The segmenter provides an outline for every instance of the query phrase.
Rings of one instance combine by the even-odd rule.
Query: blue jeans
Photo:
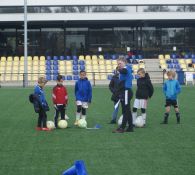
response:
[[[115,110],[115,107],[112,115],[112,120],[116,120],[119,108],[120,105],[118,105],[118,106]],[[115,106],[117,102],[113,104],[115,105],[113,106]]]

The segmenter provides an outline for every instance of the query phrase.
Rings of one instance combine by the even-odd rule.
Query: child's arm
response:
[[[92,97],[92,87],[90,81],[88,81],[88,87],[89,91],[88,96],[88,102],[91,103]]]
[[[56,88],[54,86],[52,94],[52,98],[53,104],[54,104],[58,103],[56,101]]]
[[[181,87],[178,81],[176,83],[176,92],[178,95],[181,91]]]
[[[151,98],[154,92],[154,89],[150,79],[149,78],[148,82],[149,96],[149,98]]]
[[[114,93],[114,79],[112,78],[109,84],[109,88],[112,93]]]
[[[167,87],[165,82],[163,85],[163,91],[164,95],[166,95]]]

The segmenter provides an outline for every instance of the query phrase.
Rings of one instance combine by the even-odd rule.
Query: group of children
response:
[[[140,68],[137,72],[138,77],[137,82],[136,96],[134,102],[133,106],[132,119],[132,123],[134,127],[137,116],[137,109],[141,109],[141,115],[144,123],[143,127],[145,127],[146,123],[146,111],[148,100],[148,99],[152,97],[154,90],[148,73],[146,73],[144,69]],[[165,81],[163,85],[163,92],[165,96],[166,101],[165,104],[165,109],[164,120],[160,123],[163,124],[168,124],[168,119],[171,107],[172,106],[174,107],[176,115],[177,122],[179,125],[180,121],[180,116],[177,99],[177,95],[180,93],[181,89],[179,82],[175,79],[176,74],[175,72],[171,70],[172,71],[167,71],[167,74],[168,80]],[[117,92],[120,81],[120,73],[117,66],[115,72],[114,70],[114,75],[111,80],[109,84],[109,88],[112,93],[112,95],[111,99],[114,103],[114,110],[112,115],[112,119],[109,124],[113,124],[117,123],[117,116],[119,108],[119,105],[115,106],[119,100],[119,96],[118,98],[116,91]],[[123,132],[125,131],[120,129],[122,128],[117,128],[119,129],[113,132]]]
[[[92,95],[92,88],[89,80],[87,79],[85,71],[80,71],[80,78],[75,84],[75,97],[77,109],[76,116],[75,125],[78,125],[78,120],[82,118],[86,119],[86,109],[88,108],[88,104],[91,103]],[[57,79],[57,85],[53,88],[52,97],[53,102],[55,111],[54,118],[54,123],[56,128],[58,127],[58,123],[57,125],[59,115],[60,113],[61,120],[69,119],[68,118],[65,114],[66,107],[68,103],[68,95],[66,87],[63,84],[63,76],[58,74]],[[50,131],[46,124],[47,120],[47,115],[46,113],[49,109],[49,107],[46,100],[44,90],[43,91],[45,84],[46,86],[47,81],[44,77],[40,77],[38,80],[38,84],[36,85],[34,89],[34,94],[36,98],[37,96],[38,106],[38,110],[36,111],[38,114],[38,120],[36,130],[41,131]],[[37,103],[35,99],[33,103]]]
[[[141,113],[144,123],[144,127],[146,124],[146,112],[148,99],[152,97],[154,90],[148,73],[146,73],[144,69],[140,68],[137,73],[138,77],[137,82],[137,86],[136,95],[133,107],[133,113],[131,113],[130,102],[133,96],[132,87],[132,70],[130,66],[128,66],[123,58],[120,58],[116,61],[118,62],[118,66],[115,71],[115,73],[110,82],[109,88],[112,93],[111,99],[114,103],[115,108],[112,117],[111,124],[115,124],[116,122],[119,106],[119,102],[121,103],[123,116],[123,121],[121,126],[114,131],[120,133],[125,132],[132,132],[137,116],[137,109],[141,109]],[[76,119],[74,124],[78,126],[79,119],[86,119],[86,110],[91,102],[92,96],[92,88],[89,80],[87,79],[85,71],[80,71],[80,76],[79,80],[75,84],[75,97],[77,109],[76,112]],[[180,122],[180,115],[177,100],[177,95],[180,93],[181,89],[179,82],[175,78],[176,75],[174,71],[167,71],[168,80],[164,82],[163,86],[163,90],[166,100],[165,108],[166,110],[162,124],[167,124],[171,106],[174,106],[178,125]],[[55,111],[54,120],[55,127],[57,128],[58,116],[61,115],[61,120],[68,119],[65,113],[66,107],[68,103],[68,94],[66,88],[63,84],[63,76],[58,74],[57,79],[57,85],[53,88],[52,97],[53,102]],[[47,116],[46,112],[50,109],[45,98],[44,89],[45,84],[46,86],[47,81],[44,77],[40,77],[37,84],[34,89],[34,94],[38,101],[38,107],[36,112],[38,113],[38,120],[36,130],[41,131],[50,131],[46,124],[47,120]],[[128,121],[128,128],[124,130]],[[34,104],[36,101],[34,99]]]

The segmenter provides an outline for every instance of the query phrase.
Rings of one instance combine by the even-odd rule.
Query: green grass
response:
[[[87,169],[89,175],[184,175],[195,175],[195,148],[195,118],[194,114],[195,108],[195,88],[191,87],[183,87],[182,92],[179,97],[179,102],[181,114],[181,124],[177,126],[174,112],[172,111],[168,125],[160,125],[164,111],[164,98],[160,87],[156,87],[153,98],[149,101],[147,113],[148,115],[146,128],[136,128],[134,133],[114,134],[110,132],[118,126],[106,124],[110,121],[113,107],[107,87],[95,87],[93,90],[93,100],[87,112],[88,127],[93,127],[97,122],[103,126],[100,130],[88,130],[75,128],[73,124],[75,117],[75,105],[73,93],[73,89],[69,86],[68,90],[69,94],[69,104],[67,109],[67,113],[70,118],[69,125],[71,128],[63,130],[56,130],[52,132],[39,132],[34,130],[37,120],[37,115],[33,111],[32,105],[28,101],[28,96],[32,91],[32,89],[12,88],[0,88],[0,107],[1,111],[0,116],[0,175],[60,175],[63,171],[71,166],[75,160],[81,159],[85,161]],[[54,112],[51,102],[51,88],[46,88],[47,99],[52,109],[48,113],[48,120],[52,120]]]

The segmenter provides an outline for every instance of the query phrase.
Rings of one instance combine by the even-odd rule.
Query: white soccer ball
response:
[[[121,115],[118,120],[118,126],[121,126],[122,125],[123,115]]]
[[[58,123],[58,127],[62,129],[63,129],[67,128],[68,124],[66,120],[60,120]]]
[[[46,126],[47,124],[47,128],[52,129],[56,128],[55,127],[54,122],[52,121],[47,121]]]
[[[80,119],[78,122],[78,127],[83,128],[87,128],[87,123],[85,119]]]
[[[138,116],[135,121],[135,123],[134,123],[136,127],[143,127],[144,125],[144,121],[142,116]]]

